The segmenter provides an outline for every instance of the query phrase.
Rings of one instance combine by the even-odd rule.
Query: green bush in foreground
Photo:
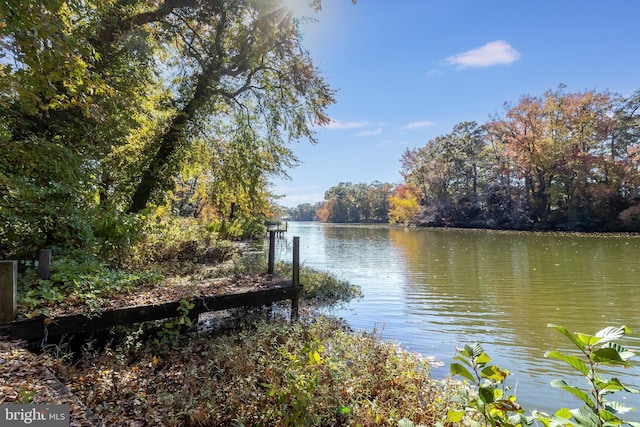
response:
[[[475,385],[477,393],[461,395],[461,408],[457,410],[449,410],[448,421],[459,422],[467,415],[464,425],[477,426],[518,426],[531,425],[536,419],[546,427],[569,426],[599,427],[625,425],[640,427],[638,422],[625,421],[622,416],[633,410],[619,402],[611,400],[607,396],[623,391],[634,393],[640,392],[624,384],[616,377],[606,378],[602,371],[601,366],[621,366],[627,368],[631,366],[630,360],[636,354],[618,343],[629,330],[626,326],[605,328],[593,335],[578,333],[573,334],[563,327],[556,325],[549,325],[565,335],[577,348],[579,356],[558,351],[549,351],[544,356],[562,361],[586,378],[587,388],[582,388],[568,384],[563,380],[552,380],[551,385],[565,390],[581,401],[584,407],[575,409],[561,408],[551,416],[536,411],[530,416],[525,416],[524,411],[516,402],[516,396],[505,394],[509,388],[504,384],[509,372],[488,364],[491,360],[478,343],[459,349],[455,359],[463,363],[451,363],[451,373],[469,380]]]

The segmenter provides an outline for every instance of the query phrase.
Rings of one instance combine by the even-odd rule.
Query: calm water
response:
[[[586,385],[583,379],[572,376],[563,364],[544,358],[545,351],[554,349],[568,351],[572,344],[556,330],[547,327],[548,323],[561,324],[571,331],[593,333],[607,326],[627,325],[633,331],[626,344],[638,351],[640,344],[640,295],[638,291],[640,267],[640,237],[589,236],[513,233],[467,230],[390,228],[381,226],[357,226],[298,222],[290,224],[285,239],[278,242],[277,257],[290,261],[292,236],[300,236],[300,258],[303,265],[335,273],[338,277],[360,286],[365,297],[333,312],[347,320],[356,329],[381,331],[383,338],[399,342],[406,349],[441,360],[445,366],[433,369],[434,378],[446,376],[457,346],[478,341],[500,367],[510,369],[509,384],[515,387],[519,402],[527,409],[554,410],[564,406],[572,408],[581,406],[579,401],[548,385],[551,379],[564,378],[578,386]],[[617,399],[637,409],[625,418],[640,421],[640,396],[628,395]],[[621,371],[620,378],[631,385],[640,386],[640,367]]]

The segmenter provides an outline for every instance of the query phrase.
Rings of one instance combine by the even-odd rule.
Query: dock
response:
[[[267,234],[275,233],[277,237],[283,237],[285,232],[287,232],[288,226],[288,221],[267,221],[265,223]]]

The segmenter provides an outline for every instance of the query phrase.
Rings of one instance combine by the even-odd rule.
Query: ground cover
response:
[[[131,331],[127,339],[100,349],[85,348],[81,358],[41,356],[72,393],[107,425],[208,426],[282,426],[395,425],[406,417],[417,424],[432,425],[439,421],[446,422],[447,411],[453,404],[457,383],[431,379],[429,366],[425,359],[379,339],[375,334],[355,333],[339,320],[313,315],[293,324],[282,319],[245,321],[231,329],[215,333],[193,333],[170,340],[138,339],[136,331]]]

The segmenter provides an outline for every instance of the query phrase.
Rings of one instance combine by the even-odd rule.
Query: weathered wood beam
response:
[[[65,334],[82,333],[90,333],[116,326],[179,317],[180,301],[155,305],[127,308],[104,312],[94,317],[88,317],[84,315],[78,315],[59,317],[54,319],[44,318],[14,321],[0,327],[0,335],[6,335],[14,339],[39,340],[47,336],[57,336]],[[224,310],[233,308],[263,306],[279,301],[297,299],[300,295],[302,287],[282,282],[282,286],[269,289],[238,294],[231,294],[207,297],[199,297],[189,300],[194,306],[189,314],[190,317],[204,312]]]

